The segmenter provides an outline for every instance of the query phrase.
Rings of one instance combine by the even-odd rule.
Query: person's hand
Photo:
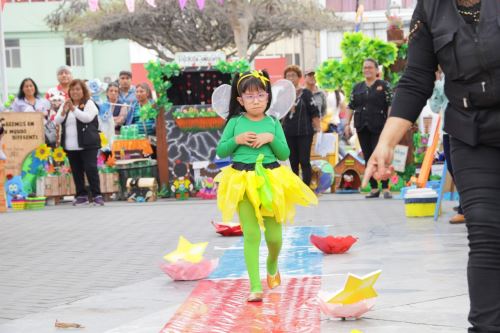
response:
[[[68,112],[72,110],[73,106],[72,102],[70,101],[72,100],[66,100],[63,105],[63,110],[62,115],[65,116]]]
[[[371,177],[375,178],[377,180],[387,180],[393,174],[394,170],[393,166],[391,164],[393,159],[394,149],[387,144],[379,143],[376,148],[369,161],[363,178],[363,182],[362,187],[366,187],[368,184]]]
[[[237,144],[242,145],[252,146],[257,137],[256,133],[252,132],[246,132],[236,136],[235,140]]]
[[[256,140],[253,142],[252,147],[255,148],[259,148],[264,145],[273,141],[274,139],[274,135],[270,133],[262,133],[256,135]]]
[[[345,135],[346,139],[350,139],[352,136],[353,135],[352,132],[350,125],[351,124],[346,124],[345,128],[344,129],[344,137]]]

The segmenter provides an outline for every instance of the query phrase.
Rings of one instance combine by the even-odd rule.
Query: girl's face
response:
[[[145,89],[140,86],[138,86],[136,90],[136,97],[138,101],[143,102],[147,101],[148,99],[148,93]]]
[[[107,96],[108,100],[112,103],[116,103],[118,99],[119,91],[118,87],[116,87],[112,86],[111,88],[110,86],[107,92]]]
[[[29,80],[25,82],[22,89],[25,96],[29,98],[34,97],[35,92],[35,88],[33,82]]]
[[[242,106],[246,110],[247,114],[253,117],[259,117],[265,113],[267,107],[269,95],[265,90],[260,88],[257,90],[248,90],[241,94],[241,97],[238,97],[238,101]]]

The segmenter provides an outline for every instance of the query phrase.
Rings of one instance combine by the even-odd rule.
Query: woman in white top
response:
[[[61,142],[69,160],[76,189],[76,195],[73,205],[85,205],[89,203],[89,199],[87,190],[85,186],[84,177],[84,172],[88,179],[93,200],[96,205],[105,205],[100,190],[100,185],[97,164],[97,157],[98,151],[101,145],[98,127],[98,109],[95,103],[91,100],[89,91],[85,83],[81,80],[74,80],[70,83],[68,92],[69,97],[61,107],[58,112],[55,119],[57,124],[61,124],[62,130]]]

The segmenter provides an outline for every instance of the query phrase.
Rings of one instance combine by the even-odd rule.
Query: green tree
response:
[[[341,43],[341,49],[343,53],[343,57],[341,61],[331,59],[322,63],[316,73],[316,75],[319,85],[325,89],[337,89],[342,88],[346,96],[350,96],[353,85],[363,80],[363,61],[367,58],[373,58],[382,66],[387,67],[394,63],[397,58],[398,52],[397,46],[393,43],[383,41],[377,38],[371,38],[359,32],[357,33],[345,33],[344,38]]]

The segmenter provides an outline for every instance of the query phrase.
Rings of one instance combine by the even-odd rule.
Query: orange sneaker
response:
[[[273,276],[271,276],[268,272],[267,277],[267,283],[270,289],[273,289],[281,285],[281,279],[279,271]]]

